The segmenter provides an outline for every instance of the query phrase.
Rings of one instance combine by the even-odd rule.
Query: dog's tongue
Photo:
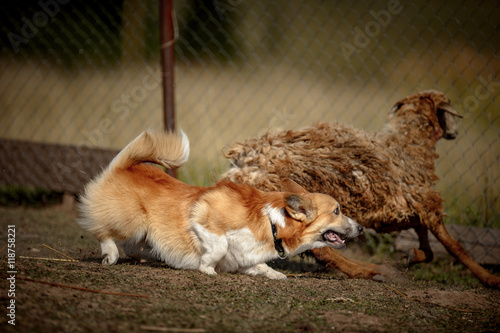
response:
[[[330,230],[329,230],[323,234],[326,240],[333,243],[337,242],[342,243],[344,243],[344,241],[334,232]]]

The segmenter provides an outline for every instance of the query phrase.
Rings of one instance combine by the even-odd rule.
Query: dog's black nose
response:
[[[358,230],[360,234],[363,230],[363,227],[360,225],[358,225]]]

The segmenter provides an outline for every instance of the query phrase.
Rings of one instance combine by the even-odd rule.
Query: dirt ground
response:
[[[483,288],[464,267],[447,262],[418,265],[409,269],[390,256],[374,256],[346,251],[350,255],[377,263],[384,263],[388,273],[386,282],[347,279],[342,273],[320,267],[311,260],[298,258],[272,263],[278,270],[290,275],[287,280],[277,281],[237,274],[222,274],[213,277],[194,271],[174,270],[161,263],[141,263],[122,257],[117,265],[106,267],[101,265],[99,245],[92,235],[78,227],[75,222],[76,213],[55,208],[0,208],[0,249],[7,245],[9,226],[15,226],[15,285],[11,284],[7,247],[0,252],[0,313],[1,332],[303,332],[500,332],[500,291]],[[8,323],[11,303],[15,299],[15,326]],[[54,259],[69,260],[66,255],[79,261],[63,261]],[[358,244],[351,244],[350,248],[360,248]],[[9,294],[13,289],[15,297]]]

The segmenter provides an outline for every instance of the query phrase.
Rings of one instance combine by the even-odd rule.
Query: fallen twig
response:
[[[301,274],[284,274],[288,277],[298,278],[307,276],[307,275],[303,273]]]
[[[23,256],[19,256],[19,258],[24,259],[41,260],[56,261],[73,262],[78,262],[78,260],[68,259],[63,259],[51,258],[33,257]]]
[[[334,298],[327,298],[326,301],[341,302],[345,302],[356,303],[355,301],[349,298],[340,297],[336,297]]]
[[[44,246],[57,253],[67,258],[72,260],[73,261],[79,261],[77,260],[72,258],[60,252],[45,244],[41,244]]]
[[[85,288],[83,287],[79,287],[59,284],[50,282],[36,280],[29,278],[25,277],[15,276],[16,280],[21,280],[36,283],[44,284],[52,286],[57,287],[72,289],[89,292],[97,293],[115,295],[120,296],[139,297],[144,298],[148,298],[151,296],[147,295],[137,294],[133,294],[117,292],[104,291]],[[1,274],[0,275],[3,277],[8,277],[7,275]]]
[[[169,327],[149,326],[140,326],[140,329],[143,330],[150,331],[169,332],[190,333],[202,333],[207,331],[205,329],[197,328],[192,328],[194,329],[188,328],[175,328]]]

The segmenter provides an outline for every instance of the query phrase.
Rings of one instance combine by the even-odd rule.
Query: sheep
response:
[[[341,204],[346,215],[354,219],[367,228],[372,228],[378,232],[391,232],[414,228],[419,237],[419,249],[413,249],[409,255],[409,263],[430,262],[434,257],[427,238],[429,229],[450,253],[468,267],[485,286],[500,288],[500,278],[490,273],[471,258],[459,243],[449,235],[443,222],[443,199],[433,187],[438,178],[435,174],[434,161],[438,156],[434,149],[439,138],[454,139],[458,132],[455,117],[462,117],[450,106],[450,101],[441,91],[427,90],[410,95],[395,104],[389,114],[389,119],[381,132],[372,133],[335,123],[320,123],[304,129],[268,133],[261,137],[232,145],[223,153],[231,162],[231,168],[220,177],[238,183],[245,183],[260,189],[272,191],[278,190],[282,178],[289,177],[309,191],[326,193],[336,198]],[[348,260],[334,250],[316,249],[311,252],[319,261],[338,269],[353,278],[368,278],[380,277],[380,271],[377,265]]]

